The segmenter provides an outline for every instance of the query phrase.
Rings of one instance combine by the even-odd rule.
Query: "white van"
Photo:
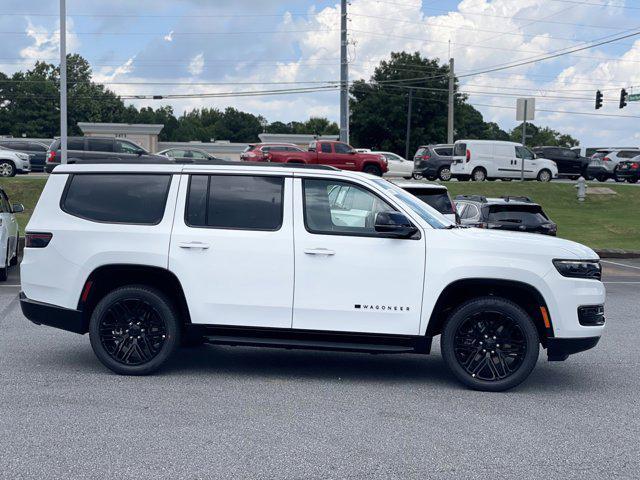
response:
[[[531,150],[519,143],[504,141],[482,140],[459,140],[454,143],[453,161],[451,168],[452,177],[461,180],[483,181],[487,179],[509,179],[520,178],[522,169],[522,162],[524,162],[524,178],[548,182],[553,178],[557,178],[558,172],[556,163],[547,159],[537,158]]]

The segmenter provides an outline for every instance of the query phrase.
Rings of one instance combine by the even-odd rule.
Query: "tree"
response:
[[[526,127],[527,139],[527,145],[532,146],[550,146],[571,147],[576,146],[579,144],[578,140],[567,134],[562,134],[559,132],[548,127],[539,127],[532,123],[528,122]],[[522,123],[509,132],[511,141],[522,142]]]

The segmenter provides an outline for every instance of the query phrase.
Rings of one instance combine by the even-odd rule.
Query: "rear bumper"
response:
[[[85,334],[88,330],[88,326],[84,320],[81,311],[77,310],[69,309],[29,299],[23,292],[20,292],[20,304],[24,316],[32,322],[38,325],[45,325],[80,334]]]
[[[547,353],[549,361],[563,361],[567,359],[569,355],[588,350],[596,346],[601,337],[597,336],[595,337],[571,338],[547,338]]]
[[[52,173],[52,172],[56,166],[60,165],[60,163],[55,163],[47,162],[44,166],[44,171],[47,173]]]

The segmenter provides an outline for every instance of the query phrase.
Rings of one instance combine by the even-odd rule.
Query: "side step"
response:
[[[247,337],[219,336],[205,336],[205,342],[211,344],[235,346],[247,346],[298,349],[344,351],[374,353],[407,353],[416,352],[414,347],[395,345],[387,345],[339,342],[311,340]]]
[[[377,334],[366,334],[354,332],[333,332],[279,328],[241,327],[217,325],[191,325],[187,328],[193,334],[204,338],[205,343],[220,345],[264,347],[294,349],[327,350],[372,353],[419,353],[426,354],[430,353],[432,338],[421,336]]]

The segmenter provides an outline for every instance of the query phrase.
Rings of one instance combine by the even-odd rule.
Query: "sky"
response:
[[[546,60],[483,74],[483,70],[523,62],[640,32],[640,0],[351,0],[349,7],[349,49],[350,80],[369,79],[376,65],[394,51],[417,52],[445,63],[453,56],[461,88],[487,121],[495,121],[506,131],[516,126],[515,109],[516,97],[536,97],[536,123],[573,135],[584,146],[640,146],[640,102],[631,102],[621,111],[618,106],[621,87],[640,94],[640,35]],[[122,96],[240,92],[316,87],[339,80],[340,4],[335,1],[213,0],[92,0],[67,0],[67,51],[82,54],[92,65],[95,79]],[[58,2],[50,0],[3,0],[0,9],[0,71],[7,73],[30,68],[37,59],[57,63],[59,48]],[[339,92],[327,91],[284,95],[125,101],[140,106],[172,105],[176,113],[203,107],[232,107],[264,116],[269,122],[303,120],[315,115],[339,120]],[[599,89],[604,93],[604,108],[594,110],[595,91]]]

